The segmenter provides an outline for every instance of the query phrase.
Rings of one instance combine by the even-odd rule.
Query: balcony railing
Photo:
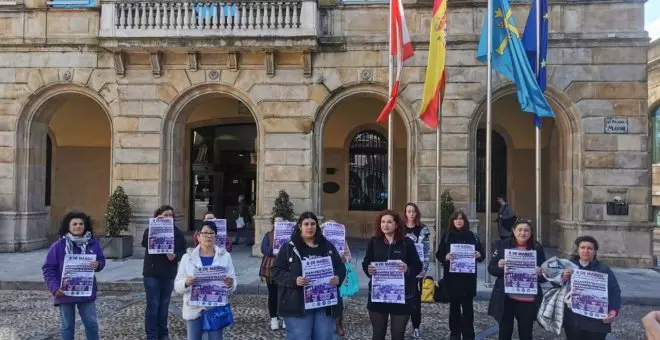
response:
[[[223,37],[288,37],[315,36],[317,29],[317,13],[315,1],[286,0],[282,1],[254,0],[235,2],[182,0],[184,1],[161,0],[157,2],[149,1],[120,0],[116,1],[103,1],[100,37],[129,38],[151,37],[155,38],[216,36]]]

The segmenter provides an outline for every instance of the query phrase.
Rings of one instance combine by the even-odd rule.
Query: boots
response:
[[[336,320],[336,325],[337,333],[338,335],[343,337],[344,335],[343,318],[343,316],[340,317],[340,318]]]

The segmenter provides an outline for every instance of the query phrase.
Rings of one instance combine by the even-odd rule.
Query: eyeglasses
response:
[[[200,236],[201,235],[209,237],[213,236],[216,234],[213,232],[200,232]]]

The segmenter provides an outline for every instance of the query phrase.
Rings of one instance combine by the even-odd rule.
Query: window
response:
[[[499,195],[507,193],[507,148],[505,140],[499,133],[492,131],[491,186],[491,212],[498,212],[499,208],[495,198]],[[476,208],[476,212],[486,212],[486,138],[485,129],[478,129],[477,134],[477,166],[476,183],[477,187]]]
[[[360,211],[379,211],[387,208],[387,141],[383,135],[373,130],[366,130],[358,133],[353,137],[350,143],[349,150],[348,166],[349,170],[349,210]]]
[[[52,8],[90,8],[94,6],[96,0],[50,0],[46,3]]]
[[[650,119],[651,119],[653,123],[652,128],[652,140],[653,146],[652,150],[653,154],[653,163],[660,163],[660,105],[651,111],[651,115]]]
[[[45,187],[45,206],[51,206],[51,196],[52,174],[52,149],[53,149],[51,137],[47,134],[46,149],[46,163],[45,168],[46,166]]]

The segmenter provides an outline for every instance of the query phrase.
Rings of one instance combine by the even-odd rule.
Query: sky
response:
[[[649,0],[645,5],[645,28],[652,40],[660,38],[660,0]]]

